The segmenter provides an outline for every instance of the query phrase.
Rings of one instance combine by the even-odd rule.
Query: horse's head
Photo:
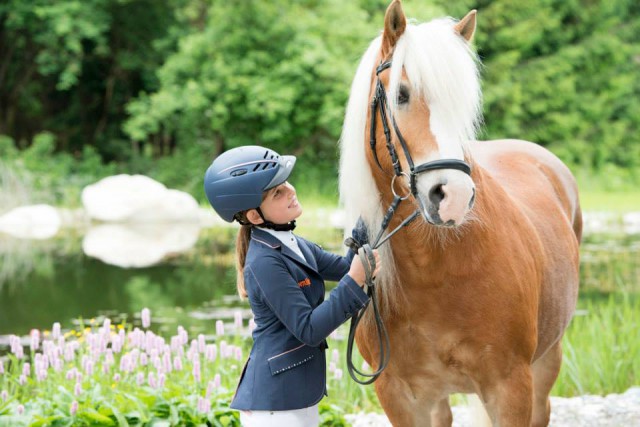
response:
[[[383,34],[372,43],[360,64],[353,83],[342,140],[341,191],[349,198],[350,191],[345,181],[361,181],[365,169],[372,175],[378,192],[389,194],[392,176],[397,175],[394,186],[398,194],[413,194],[416,204],[426,221],[437,226],[458,226],[464,222],[474,203],[475,185],[470,174],[465,145],[474,138],[480,119],[481,96],[476,57],[469,45],[475,29],[475,10],[458,22],[448,19],[442,19],[419,25],[408,24],[399,0],[394,0],[387,10]]]

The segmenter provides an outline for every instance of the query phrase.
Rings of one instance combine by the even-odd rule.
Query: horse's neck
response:
[[[426,280],[441,283],[444,277],[471,275],[481,267],[483,262],[482,256],[489,251],[483,251],[483,246],[487,244],[491,226],[489,218],[498,214],[496,202],[487,195],[487,180],[484,172],[479,168],[474,171],[473,177],[477,190],[475,205],[467,220],[462,226],[454,228],[436,227],[425,222],[421,216],[390,240],[398,277],[402,282],[423,284]],[[416,208],[413,204],[405,202],[398,211],[389,228],[393,229],[405,218],[409,216]]]

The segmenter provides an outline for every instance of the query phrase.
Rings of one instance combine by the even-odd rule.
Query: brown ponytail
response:
[[[245,299],[248,296],[245,288],[244,273],[244,269],[246,256],[249,245],[249,243],[251,232],[251,225],[242,225],[238,232],[236,243],[236,259],[237,281],[237,290],[241,299]]]
[[[251,223],[247,218],[247,210],[236,214],[237,215],[233,218],[241,224],[242,224],[237,236],[236,243],[236,260],[237,282],[237,290],[241,299],[244,299],[248,297],[245,286],[244,275],[244,270],[246,255],[248,250],[252,227]],[[272,190],[265,191],[262,196],[262,202],[266,197]]]

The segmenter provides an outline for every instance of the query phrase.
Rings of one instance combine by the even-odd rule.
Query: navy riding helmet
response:
[[[204,179],[204,188],[208,201],[221,218],[228,222],[232,222],[236,214],[252,208],[258,208],[262,201],[263,192],[279,185],[286,181],[290,174],[296,161],[295,156],[281,156],[272,150],[259,146],[244,146],[228,150],[216,158],[206,171]]]

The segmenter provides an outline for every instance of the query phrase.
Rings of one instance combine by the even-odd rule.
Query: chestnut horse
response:
[[[370,238],[376,235],[382,218],[395,193],[410,195],[399,207],[389,228],[393,228],[418,209],[420,216],[379,248],[384,270],[377,279],[377,293],[391,345],[390,363],[374,385],[383,409],[394,426],[451,426],[450,393],[477,393],[495,426],[547,426],[550,415],[549,393],[561,367],[561,339],[575,309],[579,276],[579,245],[582,223],[576,184],[568,168],[549,151],[533,143],[517,140],[473,141],[480,121],[481,99],[477,59],[469,45],[475,30],[475,10],[458,22],[444,18],[420,25],[408,24],[399,0],[393,1],[386,12],[383,34],[374,40],[362,58],[351,89],[341,141],[340,189],[349,227],[361,216],[369,229]],[[358,331],[355,339],[363,356],[375,369],[378,358],[378,339],[369,311]],[[439,160],[444,166],[416,174],[410,179],[413,166]],[[372,107],[381,85],[384,99]],[[457,166],[465,162],[471,171]],[[396,174],[395,189],[390,186]]]

